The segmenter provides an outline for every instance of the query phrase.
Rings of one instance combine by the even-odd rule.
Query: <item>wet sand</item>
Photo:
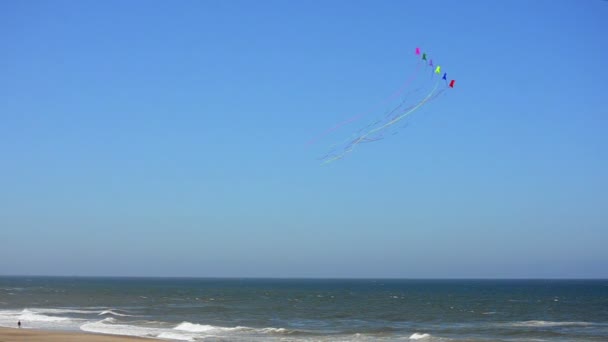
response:
[[[72,332],[48,331],[28,329],[6,328],[0,328],[0,342],[21,342],[25,341],[30,342],[103,342],[117,342],[154,341],[151,339],[123,336],[94,334],[81,332]]]

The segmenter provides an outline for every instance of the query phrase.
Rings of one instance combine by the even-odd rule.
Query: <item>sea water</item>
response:
[[[66,330],[158,338],[181,341],[478,341],[608,341],[608,280],[382,280],[255,279],[115,278],[40,277],[0,277],[0,326],[15,327],[20,320],[24,328]]]

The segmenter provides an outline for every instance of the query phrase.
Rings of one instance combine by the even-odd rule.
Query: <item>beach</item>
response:
[[[23,341],[34,342],[70,342],[74,341],[85,342],[115,342],[140,341],[151,340],[145,338],[122,336],[104,335],[87,333],[71,332],[62,332],[26,329],[8,328],[0,328],[0,342],[19,342]]]

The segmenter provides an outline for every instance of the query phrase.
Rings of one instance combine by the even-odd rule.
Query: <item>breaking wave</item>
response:
[[[530,321],[523,321],[508,323],[507,325],[515,327],[544,327],[575,326],[589,326],[594,325],[594,323],[588,322],[558,322],[550,321],[532,320]]]
[[[423,334],[419,333],[414,333],[408,338],[411,340],[417,340],[428,339],[432,336],[430,334],[424,333]]]
[[[134,315],[132,315],[120,313],[112,310],[104,310],[97,315],[101,316],[106,315],[110,315],[124,317],[130,317]]]
[[[267,334],[281,334],[290,332],[289,330],[282,328],[274,328],[270,327],[266,328],[253,328],[240,326],[232,327],[221,327],[209,325],[204,325],[187,322],[182,322],[174,328],[176,330],[192,332],[249,332]]]
[[[122,324],[113,317],[109,317],[102,320],[83,324],[80,328],[82,331],[106,334],[132,336],[167,339],[186,341],[193,341],[198,338],[202,338],[216,336],[228,336],[239,337],[256,336],[272,334],[281,334],[288,331],[282,328],[262,328],[258,329],[254,328],[240,326],[232,327],[224,327],[186,322],[182,322],[173,328],[148,327],[126,324]]]
[[[56,311],[40,309],[25,309],[21,310],[0,310],[0,326],[7,327],[15,327],[17,321],[21,321],[24,328],[45,329],[77,330],[79,325],[86,320],[69,317],[52,315],[52,313],[57,313]],[[49,313],[50,315],[44,314]]]

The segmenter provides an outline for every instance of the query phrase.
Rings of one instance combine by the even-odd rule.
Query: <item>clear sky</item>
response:
[[[571,1],[0,1],[0,274],[176,276],[310,277],[608,277],[608,116],[606,92],[608,81],[608,1]],[[328,166],[320,166],[316,153],[304,143],[317,134],[395,91],[410,71],[415,46],[431,51],[457,81],[456,88],[416,114],[407,128],[389,140],[367,146]]]

